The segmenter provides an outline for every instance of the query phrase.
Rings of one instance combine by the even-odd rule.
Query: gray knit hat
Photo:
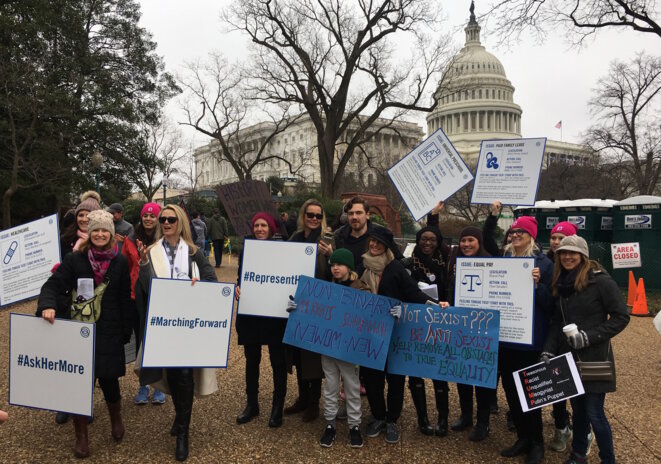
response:
[[[560,244],[559,248],[557,248],[555,253],[558,253],[562,251],[571,251],[579,253],[583,255],[587,258],[589,258],[589,252],[588,245],[584,238],[577,235],[573,235],[564,237]]]
[[[80,211],[84,210],[89,212],[94,211],[101,209],[100,207],[101,199],[100,195],[95,191],[90,190],[82,194],[80,198],[80,203],[76,206],[75,211],[76,216]]]
[[[113,218],[112,214],[106,211],[102,210],[96,210],[89,213],[87,217],[89,221],[88,226],[88,235],[95,230],[102,229],[108,230],[111,234],[111,238],[114,237],[115,233]]]

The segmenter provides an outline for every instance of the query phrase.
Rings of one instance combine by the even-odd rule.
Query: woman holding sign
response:
[[[368,251],[362,255],[365,270],[360,279],[369,287],[371,292],[406,302],[424,304],[429,301],[429,297],[423,293],[401,263],[396,259],[392,250],[396,247],[391,231],[384,227],[376,227],[369,232],[368,245]],[[405,376],[393,374],[365,367],[361,367],[368,399],[373,419],[368,425],[366,432],[367,437],[376,437],[385,430],[385,442],[393,444],[399,442],[399,431],[396,423],[402,410],[404,396]],[[391,308],[390,313],[397,318],[401,316],[401,304]],[[388,384],[387,405],[384,396],[385,383],[386,379]]]
[[[284,410],[285,415],[303,412],[302,422],[311,422],[319,416],[319,406],[323,373],[320,354],[310,351],[288,346],[286,350],[287,367],[290,372],[295,365],[299,395],[295,402]],[[288,240],[293,242],[318,243],[315,278],[330,281],[329,257],[333,250],[333,235],[325,235],[326,225],[326,217],[321,203],[314,199],[309,199],[301,206],[298,216],[298,229]]]
[[[271,415],[269,421],[269,427],[280,427],[282,423],[284,403],[286,395],[287,379],[284,345],[282,341],[286,327],[287,319],[283,318],[254,316],[242,314],[237,314],[236,321],[236,328],[238,336],[238,344],[243,345],[246,361],[245,374],[246,384],[247,404],[243,411],[237,416],[237,423],[242,424],[250,421],[259,414],[258,396],[260,365],[263,344],[268,346],[274,386]],[[276,230],[275,221],[271,215],[265,212],[259,212],[252,217],[251,225],[254,234],[245,239],[272,240]],[[242,273],[243,252],[239,259],[238,273],[239,279]],[[240,289],[237,284],[236,291],[236,299],[240,299]]]
[[[476,423],[469,436],[469,440],[476,442],[482,441],[488,437],[491,409],[491,405],[496,399],[496,390],[483,387],[475,386],[475,394],[477,406]],[[478,227],[468,226],[461,230],[459,246],[457,254],[458,257],[486,257],[491,256],[484,248],[482,231]],[[459,395],[461,415],[451,426],[452,431],[465,430],[473,425],[473,386],[466,384],[457,384],[457,390]],[[451,264],[451,272],[448,289],[452,296],[450,300],[454,304],[454,293],[456,274],[456,258]]]
[[[616,390],[614,359],[610,340],[624,329],[630,320],[627,309],[616,283],[596,262],[589,259],[588,245],[584,239],[576,235],[564,237],[556,251],[557,256],[553,276],[553,293],[556,298],[555,312],[541,358],[546,362],[557,354],[571,352],[576,361],[587,362],[611,361],[611,369],[606,377],[601,379],[590,379],[581,374],[585,394],[571,398],[574,423],[571,457],[565,463],[573,464],[585,462],[589,442],[588,437],[591,425],[598,445],[601,462],[610,464],[615,462],[611,427],[604,412],[605,394]]]
[[[413,250],[411,258],[404,261],[405,266],[415,281],[429,286],[436,285],[438,299],[445,300],[447,287],[447,263],[441,249],[443,238],[438,227],[427,226],[416,233],[416,244]],[[448,383],[440,380],[433,380],[438,419],[436,428],[430,425],[427,413],[425,386],[424,379],[417,377],[409,377],[409,387],[414,405],[417,413],[419,430],[426,435],[446,436],[448,431]]]
[[[168,279],[191,280],[193,286],[197,280],[216,282],[217,278],[214,269],[204,255],[203,250],[198,249],[193,243],[187,216],[178,205],[166,205],[160,212],[158,219],[160,227],[157,231],[157,241],[149,248],[140,240],[136,240],[137,249],[140,254],[140,272],[135,291],[136,297],[136,305],[141,314],[146,314],[148,299],[152,277]],[[192,411],[194,395],[207,396],[218,390],[215,369],[196,369],[189,367],[161,369],[140,369],[140,385],[153,385],[163,391],[171,394],[175,412],[175,418],[170,433],[176,437],[175,459],[183,462],[188,456],[189,427]],[[139,352],[138,359],[143,358]]]
[[[517,441],[511,446],[501,451],[501,456],[512,457],[527,454],[525,464],[536,464],[542,461],[544,454],[543,427],[541,409],[537,409],[524,413],[521,407],[512,373],[536,363],[541,352],[549,325],[552,311],[552,303],[551,282],[553,274],[553,264],[543,253],[535,241],[537,234],[537,220],[530,216],[521,216],[513,222],[510,231],[512,242],[505,246],[504,257],[534,257],[536,265],[532,270],[534,286],[533,345],[500,342],[499,348],[499,365],[503,386],[517,434]]]
[[[38,303],[37,315],[52,323],[55,318],[73,319],[96,323],[94,366],[94,374],[104,395],[111,419],[111,435],[117,443],[122,440],[125,430],[121,416],[121,398],[118,378],[125,374],[125,360],[124,345],[130,338],[132,327],[129,302],[130,298],[130,278],[126,258],[120,254],[114,239],[114,227],[112,215],[104,210],[95,210],[86,215],[87,229],[87,238],[79,244],[77,251],[66,255],[62,263],[42,287]],[[77,458],[89,457],[88,428],[88,418],[84,416],[73,416],[76,438],[74,453]],[[75,302],[66,311],[56,303],[62,291],[74,291]]]

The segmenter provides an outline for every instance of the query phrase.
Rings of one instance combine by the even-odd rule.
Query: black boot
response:
[[[539,464],[543,461],[544,455],[544,444],[534,441],[531,445],[526,457],[524,464]]]
[[[236,420],[238,424],[242,424],[250,422],[253,418],[259,416],[259,405],[255,402],[248,401],[248,402],[243,411],[238,415]]]
[[[519,438],[511,447],[503,449],[500,454],[501,456],[506,457],[515,457],[528,452],[530,449],[530,442],[524,439]]]
[[[448,432],[448,418],[449,410],[448,387],[447,382],[435,382],[434,386],[435,394],[436,406],[438,414],[438,418],[435,435],[441,437],[446,436]]]
[[[276,428],[281,426],[283,422],[283,417],[284,399],[280,398],[275,398],[275,394],[272,405],[272,409],[268,425],[273,428]]]
[[[187,376],[181,375],[178,383],[174,385],[170,385],[171,390],[177,389],[177,393],[173,397],[173,401],[176,413],[175,419],[176,429],[176,438],[175,457],[177,461],[185,461],[189,453],[189,427],[191,418],[193,401],[194,389],[193,383],[188,381]]]
[[[414,405],[416,410],[419,429],[422,434],[430,436],[434,434],[434,428],[430,425],[427,412],[426,397],[424,383],[413,385],[409,383],[409,387]]]
[[[478,442],[482,441],[487,438],[489,434],[490,410],[481,405],[478,400],[477,417],[476,424],[469,436],[469,440],[474,442]]]

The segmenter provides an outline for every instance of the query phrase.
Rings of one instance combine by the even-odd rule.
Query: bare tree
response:
[[[449,55],[449,37],[436,33],[436,41],[426,34],[437,22],[436,2],[429,0],[372,1],[358,0],[246,0],[236,2],[224,17],[236,29],[247,33],[254,45],[254,65],[251,82],[268,103],[290,102],[304,106],[316,130],[322,194],[329,197],[336,196],[347,165],[375,122],[383,115],[398,117],[407,110],[431,111],[437,101],[429,98]],[[407,59],[395,54],[398,45],[407,49]],[[340,140],[344,143],[343,150],[336,150]]]
[[[661,58],[651,57],[640,53],[628,63],[617,61],[612,62],[608,74],[600,79],[589,103],[592,113],[600,122],[588,130],[585,136],[587,144],[604,157],[617,161],[621,170],[635,181],[635,189],[638,194],[653,194],[661,175],[661,129],[659,125],[659,111],[661,99]]]
[[[270,161],[279,160],[287,166],[291,174],[295,174],[300,168],[300,163],[284,153],[272,149],[271,143],[277,135],[283,132],[301,117],[300,111],[290,112],[298,107],[289,103],[267,104],[255,98],[244,86],[245,77],[237,65],[228,65],[227,61],[218,53],[211,53],[206,63],[191,63],[187,65],[185,73],[179,80],[185,91],[183,98],[183,108],[187,118],[181,125],[189,126],[218,142],[218,150],[214,150],[212,154],[218,162],[228,161],[240,180],[251,179],[253,170],[258,166]]]
[[[644,33],[653,34],[661,38],[660,11],[655,0],[498,0],[482,17],[493,21],[497,24],[496,33],[503,42],[518,39],[522,32],[530,30],[539,40],[543,40],[548,32],[556,32],[561,28],[569,31],[568,40],[579,44],[586,38],[605,28],[629,29]]]

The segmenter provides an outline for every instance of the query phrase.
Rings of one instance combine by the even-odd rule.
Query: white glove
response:
[[[287,303],[286,310],[288,313],[293,311],[296,310],[297,306],[292,297],[290,296],[288,301]]]
[[[401,305],[396,305],[390,308],[390,313],[393,317],[398,318],[401,316],[402,312],[402,310]]]

